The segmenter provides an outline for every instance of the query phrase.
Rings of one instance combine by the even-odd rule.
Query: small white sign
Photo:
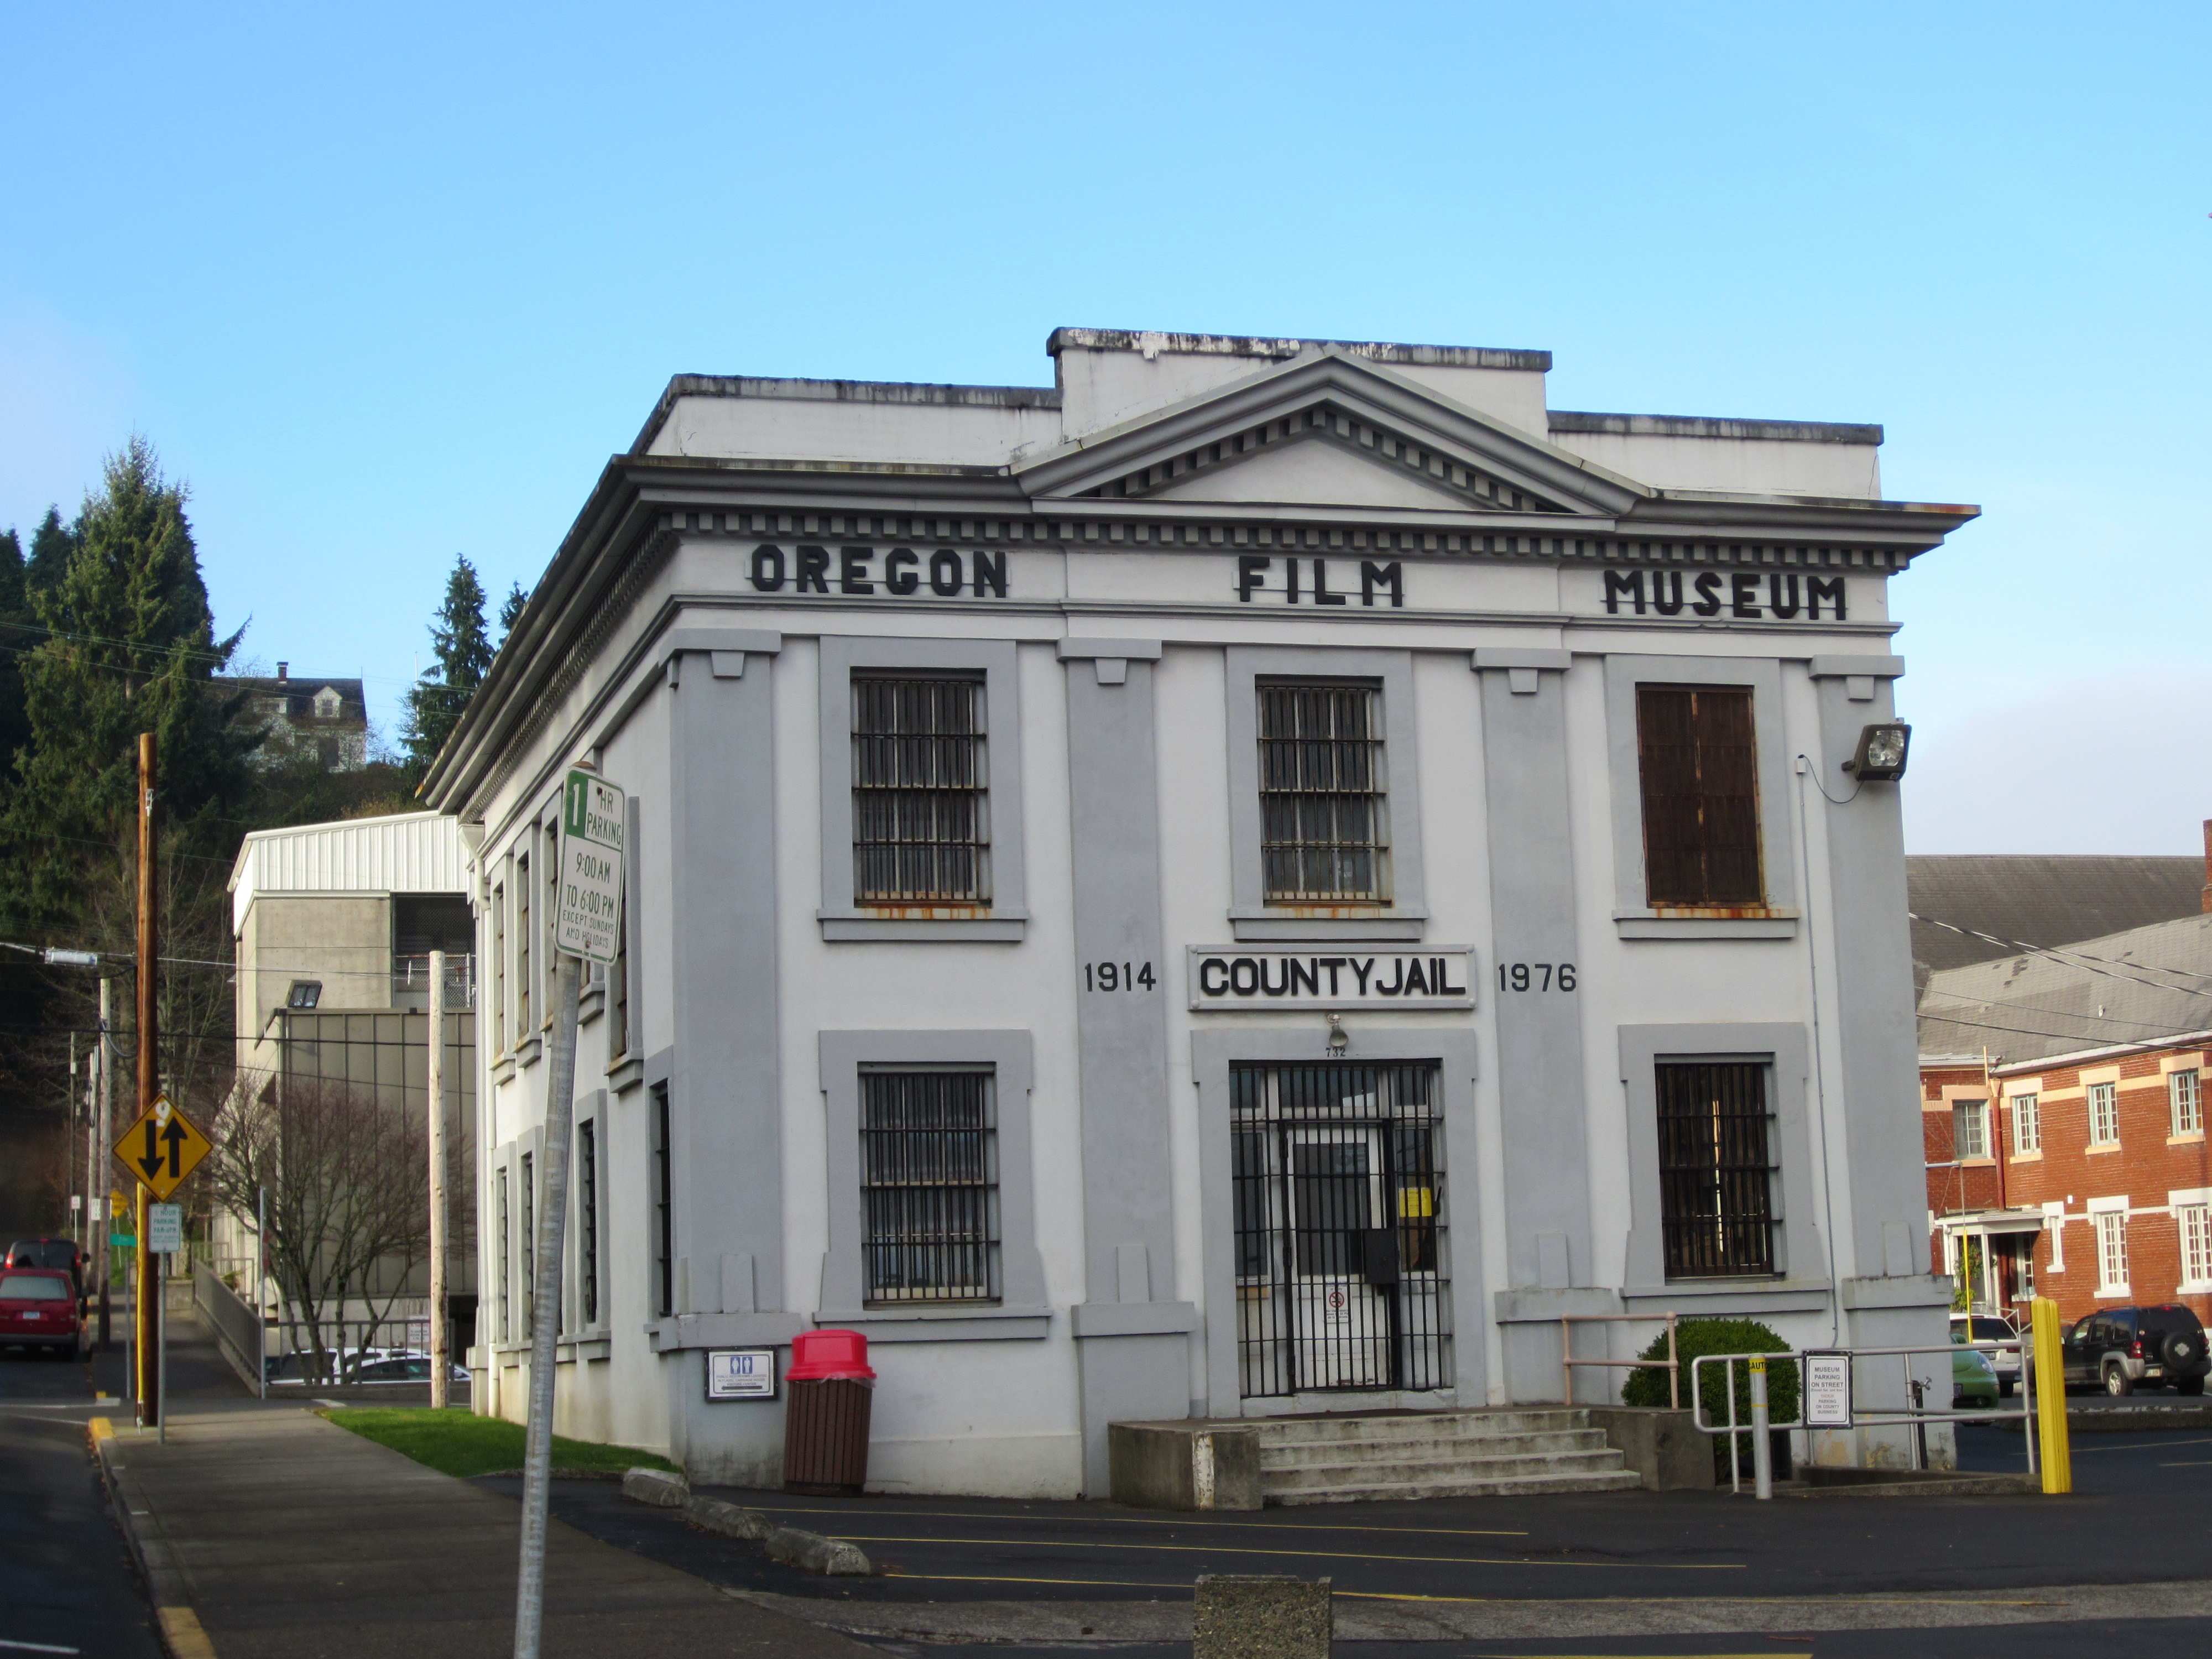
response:
[[[556,941],[558,949],[602,964],[612,964],[618,951],[627,807],[623,793],[592,773],[574,769],[567,774],[563,798]]]
[[[176,1204],[157,1202],[148,1205],[148,1233],[149,1250],[155,1254],[175,1254],[184,1250],[182,1217],[182,1206]]]
[[[1274,949],[1233,945],[1188,948],[1189,1006],[1200,1011],[1336,1010],[1390,1008],[1463,1008],[1475,1006],[1474,951],[1466,947],[1435,946],[1408,950],[1353,946],[1344,949]]]
[[[773,1399],[776,1393],[775,1358],[774,1350],[710,1350],[707,1351],[706,1396],[708,1401]]]
[[[1806,1354],[1803,1363],[1803,1424],[1808,1427],[1850,1428],[1853,1425],[1850,1356],[1844,1354]]]

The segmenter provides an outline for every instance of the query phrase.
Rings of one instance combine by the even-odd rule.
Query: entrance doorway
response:
[[[1247,1399],[1332,1391],[1430,1390],[1450,1385],[1443,1143],[1436,1062],[1379,1066],[1343,1061],[1306,1064],[1234,1064],[1230,1070],[1241,1392]]]

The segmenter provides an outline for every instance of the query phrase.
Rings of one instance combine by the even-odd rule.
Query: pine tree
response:
[[[444,599],[429,628],[436,663],[408,693],[400,735],[408,782],[418,786],[441,751],[490,665],[493,653],[486,631],[483,611],[486,597],[475,568],[464,556],[457,556]]]
[[[502,647],[528,603],[530,595],[520,582],[515,581],[501,606],[499,619],[501,632],[500,644]]]
[[[27,599],[25,567],[19,537],[13,529],[0,533],[0,799],[3,799],[13,778],[15,757],[28,741],[29,733],[20,662],[21,654],[33,646],[39,637]]]
[[[27,599],[40,633],[21,662],[27,740],[14,757],[13,784],[0,815],[0,923],[12,938],[129,954],[135,930],[137,735],[151,730],[157,737],[165,956],[221,962],[230,945],[225,880],[252,786],[246,757],[256,739],[230,725],[230,706],[208,683],[236,648],[236,635],[218,641],[179,484],[163,479],[150,445],[137,437],[106,462],[102,483],[65,532],[52,514],[34,541]],[[221,972],[163,974],[164,1066],[179,1089],[188,1088],[202,1059],[221,1058],[230,1032],[230,990]],[[91,987],[82,975],[15,988],[21,1016],[41,1012],[82,1025]],[[40,557],[66,546],[65,563],[40,571]]]
[[[26,570],[26,586],[32,591],[50,587],[60,580],[68,566],[75,542],[74,531],[62,522],[58,507],[52,506],[34,533]]]

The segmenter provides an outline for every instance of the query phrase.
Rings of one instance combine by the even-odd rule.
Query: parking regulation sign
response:
[[[589,771],[572,769],[567,775],[563,794],[556,939],[556,948],[595,963],[611,965],[617,957],[619,936],[627,808],[623,792]]]
[[[1851,1393],[1850,1356],[1840,1353],[1807,1353],[1803,1364],[1803,1425],[1808,1427],[1849,1428],[1853,1425]]]
[[[177,1204],[157,1202],[148,1205],[149,1246],[151,1254],[173,1255],[183,1250],[182,1206]]]

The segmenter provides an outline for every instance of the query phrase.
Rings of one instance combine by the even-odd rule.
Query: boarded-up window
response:
[[[1705,907],[1756,905],[1764,902],[1752,691],[1743,688],[1646,684],[1638,686],[1638,719],[1648,904]]]
[[[1381,689],[1355,684],[1291,684],[1262,683],[1257,690],[1264,897],[1267,903],[1387,902],[1390,894]]]
[[[1661,1203],[1667,1278],[1671,1279],[1770,1273],[1774,1273],[1771,1119],[1765,1093],[1765,1067],[1758,1062],[1661,1064],[1657,1068]]]
[[[852,680],[854,903],[988,905],[991,898],[985,681],[979,676],[896,677],[857,673]]]

